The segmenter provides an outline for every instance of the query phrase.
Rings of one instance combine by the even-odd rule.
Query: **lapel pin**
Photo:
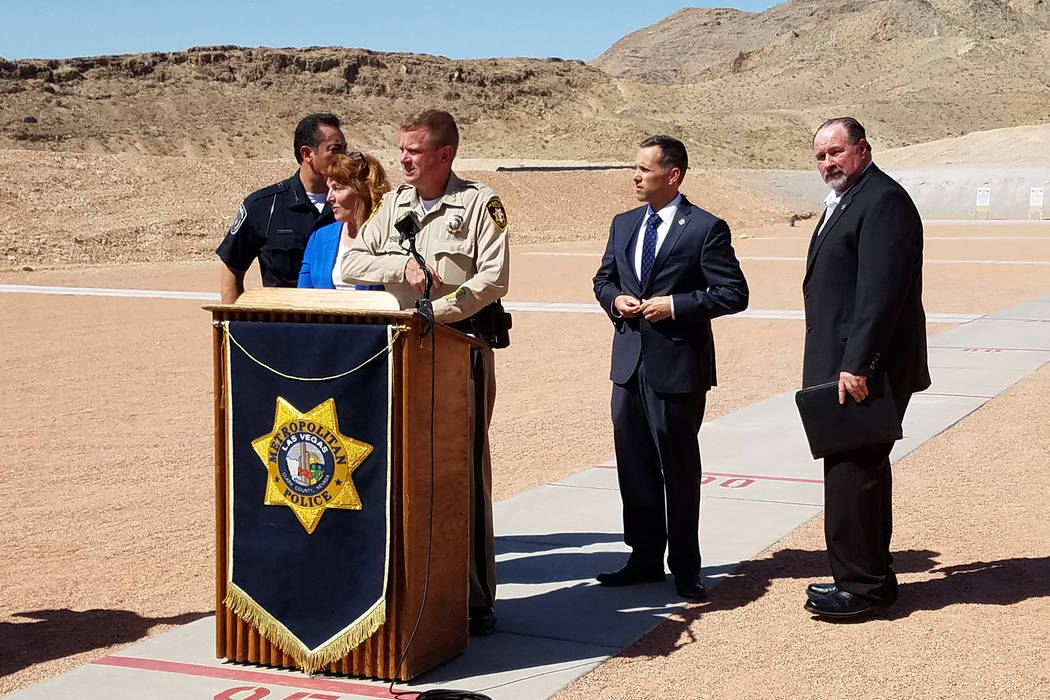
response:
[[[680,225],[684,225],[685,221],[685,219],[684,218],[680,218],[678,221],[679,226]]]

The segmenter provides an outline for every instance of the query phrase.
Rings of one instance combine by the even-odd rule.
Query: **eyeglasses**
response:
[[[357,151],[353,151],[346,154],[348,158],[357,158],[361,160],[363,164],[363,175],[367,176],[369,173],[369,165],[367,160],[361,152]]]

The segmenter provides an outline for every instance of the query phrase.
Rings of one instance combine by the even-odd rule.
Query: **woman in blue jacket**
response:
[[[320,228],[313,232],[306,246],[297,286],[303,288],[383,289],[381,285],[356,285],[344,283],[336,264],[356,236],[358,229],[390,188],[383,166],[372,156],[355,151],[348,154],[336,156],[322,172],[327,178],[328,191],[327,200],[331,206],[336,222]]]

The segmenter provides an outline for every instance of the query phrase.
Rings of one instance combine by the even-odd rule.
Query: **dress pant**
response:
[[[889,457],[893,442],[830,455],[824,459],[825,537],[833,577],[839,588],[882,604],[889,604],[897,600],[898,584],[892,565],[893,558],[890,549],[892,530],[892,473]],[[895,397],[899,414],[903,417],[910,395]]]
[[[669,568],[675,576],[684,580],[695,580],[700,573],[699,524],[701,464],[698,437],[706,401],[706,392],[664,394],[656,392],[647,382],[642,364],[626,384],[614,384],[611,403],[619,489],[623,505],[624,541],[632,550],[630,564],[648,568],[663,567],[663,554],[666,545]]]
[[[471,348],[471,366],[470,370],[471,402],[470,500],[471,504],[470,524],[469,607],[492,607],[496,596],[496,580],[491,490],[491,466],[488,431],[496,394],[494,355],[491,347]]]

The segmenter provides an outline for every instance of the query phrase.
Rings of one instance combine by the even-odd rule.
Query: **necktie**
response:
[[[650,273],[656,257],[656,248],[658,233],[657,229],[661,222],[660,217],[654,213],[647,220],[644,234],[641,261],[641,273],[640,282],[644,286]]]

